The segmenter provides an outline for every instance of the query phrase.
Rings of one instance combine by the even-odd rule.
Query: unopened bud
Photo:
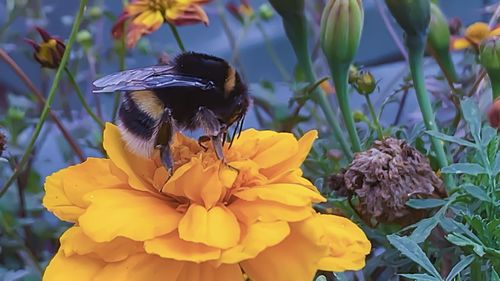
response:
[[[44,41],[39,44],[34,41],[30,39],[25,39],[26,42],[31,45],[34,49],[34,58],[39,62],[42,67],[52,68],[54,69],[58,68],[65,50],[65,45],[57,38],[50,35],[43,29],[37,26],[36,29]]]
[[[351,83],[353,86],[360,94],[365,95],[371,94],[375,89],[377,84],[374,77],[373,76],[370,71],[359,71]]]
[[[500,97],[500,36],[494,36],[486,39],[481,42],[479,54],[480,58],[480,63],[486,70],[490,79],[491,85],[492,85],[493,97],[494,100]]]
[[[423,36],[426,34],[430,19],[430,0],[385,0],[386,3],[391,13],[398,23],[402,28],[408,36]]]
[[[490,124],[493,128],[500,129],[500,98],[497,98],[494,102],[490,107],[487,114],[488,120]]]

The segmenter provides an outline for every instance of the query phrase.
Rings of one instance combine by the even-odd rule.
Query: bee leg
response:
[[[171,140],[173,135],[173,123],[170,109],[165,108],[164,112],[162,116],[162,123],[157,136],[156,144],[156,148],[160,150],[160,157],[163,164],[168,171],[169,175],[172,175],[173,169],[173,162],[171,154],[170,145]]]
[[[210,141],[212,137],[205,135],[198,137],[198,144],[201,148],[202,147],[205,152],[209,149],[208,148],[204,143]]]
[[[225,160],[223,152],[223,133],[220,133],[214,136],[211,136],[213,147],[214,145],[214,150],[217,157],[220,160],[225,164],[226,163]]]

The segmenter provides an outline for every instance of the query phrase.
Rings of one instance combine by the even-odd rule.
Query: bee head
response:
[[[246,86],[245,86],[236,70],[223,59],[210,55],[191,52],[186,52],[177,56],[174,61],[174,66],[176,71],[181,74],[192,76],[212,81],[219,90],[223,91],[225,97],[229,97],[233,94],[238,95],[246,92]]]

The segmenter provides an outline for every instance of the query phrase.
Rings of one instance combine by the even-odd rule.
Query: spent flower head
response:
[[[125,23],[128,21],[126,33],[126,43],[128,48],[133,47],[143,35],[149,34],[160,28],[163,23],[167,22],[176,25],[181,25],[192,24],[202,22],[207,26],[209,21],[207,14],[200,6],[209,2],[212,0],[132,0],[125,8],[118,20],[113,27],[112,33],[115,38],[120,38],[125,30]]]
[[[104,132],[104,147],[110,159],[90,158],[84,163],[61,170],[48,177],[45,186],[46,194],[43,200],[44,205],[59,218],[74,224],[62,236],[60,249],[45,271],[44,281],[70,281],[77,271],[80,280],[118,280],[122,281],[158,280],[158,276],[173,281],[226,281],[243,280],[244,274],[254,281],[277,280],[311,280],[318,269],[335,271],[356,270],[364,266],[365,256],[370,252],[370,244],[363,232],[353,223],[344,217],[317,214],[312,207],[313,203],[326,201],[312,184],[302,176],[301,165],[309,151],[317,133],[311,130],[298,140],[292,134],[269,131],[245,130],[230,149],[224,147],[228,167],[215,158],[212,147],[205,151],[196,141],[177,134],[171,146],[175,169],[170,179],[157,154],[151,159],[141,158],[127,151],[117,126],[108,124]]]
[[[330,180],[331,187],[341,195],[351,198],[356,196],[360,202],[354,207],[366,222],[409,224],[417,220],[423,215],[420,211],[412,209],[406,206],[406,202],[412,198],[445,197],[444,185],[431,168],[425,156],[402,140],[391,138],[387,138],[382,141],[376,141],[372,147],[366,151],[357,153],[348,168],[340,174],[332,176]]]
[[[492,104],[489,109],[487,114],[488,120],[490,124],[493,128],[499,129],[500,127],[500,98],[497,98]]]
[[[34,51],[33,55],[36,61],[43,67],[49,68],[56,69],[58,68],[65,50],[65,46],[63,42],[57,38],[51,35],[46,31],[40,27],[36,27],[37,32],[39,33],[43,41],[41,43],[37,43],[30,39],[26,38],[25,41],[33,47]]]

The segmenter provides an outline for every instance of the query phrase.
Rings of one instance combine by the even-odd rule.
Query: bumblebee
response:
[[[193,130],[201,128],[205,134],[199,138],[199,144],[203,146],[202,142],[211,140],[217,157],[224,162],[223,148],[229,126],[235,125],[233,140],[237,129],[241,130],[250,101],[247,87],[236,70],[223,59],[209,55],[191,52],[187,52],[179,55],[166,64],[128,70],[108,75],[93,82],[95,93],[122,91],[124,95],[119,111],[119,126],[121,135],[130,151],[138,155],[150,158],[155,149],[159,149],[163,164],[172,175],[173,163],[169,146],[173,135],[178,130]]]

